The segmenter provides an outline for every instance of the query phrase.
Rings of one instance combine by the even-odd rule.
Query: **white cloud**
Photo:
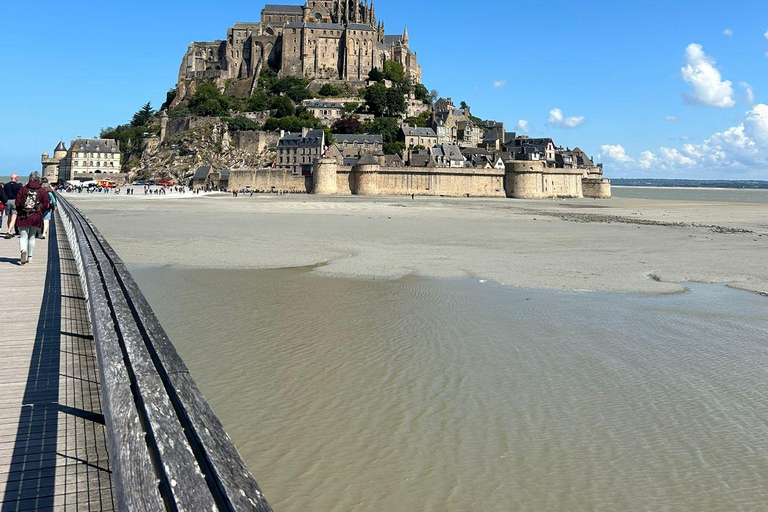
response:
[[[664,119],[667,121],[672,122],[677,122],[681,121],[682,118],[677,116],[668,116]]]
[[[530,132],[530,124],[528,121],[520,119],[517,124],[516,127],[517,131],[518,131],[525,134],[529,134]]]
[[[732,108],[735,104],[733,97],[734,93],[731,81],[723,80],[720,72],[716,67],[716,61],[705,53],[701,45],[697,44],[690,44],[686,50],[686,60],[681,71],[683,80],[693,87],[692,93],[685,95],[686,101],[693,105],[700,105],[721,108]]]
[[[628,155],[622,146],[602,146],[602,156],[610,160],[617,170],[629,173],[640,171],[673,173],[681,171],[692,177],[709,174],[715,177],[722,176],[723,172],[743,178],[768,179],[768,104],[758,104],[746,113],[741,124],[714,134],[699,144],[685,143],[679,148],[662,147],[656,152],[644,151],[635,159]]]
[[[574,117],[565,117],[563,112],[560,108],[555,108],[550,111],[548,122],[553,125],[563,128],[572,129],[582,125],[588,120],[582,116]]]
[[[598,158],[608,158],[616,162],[621,163],[627,163],[635,161],[627,155],[625,148],[621,145],[601,145],[601,153]]]
[[[766,31],[766,33],[764,35],[765,39],[768,40],[768,31]]]
[[[740,86],[745,89],[745,100],[748,105],[751,106],[754,104],[754,89],[749,83],[745,82],[740,82]]]
[[[684,135],[682,136],[680,136],[680,140],[685,141],[690,141],[692,137]]]
[[[494,81],[493,85],[494,89],[498,89],[503,88],[507,85],[507,81],[506,79],[502,79],[504,80]]]
[[[723,31],[723,35],[730,37],[734,35],[734,33],[732,29],[726,29]]]

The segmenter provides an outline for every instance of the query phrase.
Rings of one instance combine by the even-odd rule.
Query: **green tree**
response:
[[[464,101],[461,101],[460,106],[461,109],[468,109],[470,108],[468,104]]]
[[[405,148],[405,144],[401,142],[386,142],[383,146],[383,150],[386,155],[393,155],[402,153]]]
[[[295,114],[295,110],[291,101],[289,97],[283,96],[275,98],[270,107],[270,108],[275,110],[275,118],[281,118],[291,116]]]
[[[388,90],[382,83],[376,83],[366,89],[365,98],[369,111],[376,117],[383,117],[387,110]]]
[[[166,95],[166,99],[162,106],[160,110],[163,111],[167,111],[170,107],[171,103],[176,99],[177,95],[177,91],[175,88],[169,90]]]
[[[369,72],[368,76],[369,80],[376,82],[381,82],[385,79],[385,75],[377,68],[375,67]]]
[[[258,86],[265,90],[270,92],[279,78],[276,71],[268,67],[260,73],[258,81]]]
[[[151,107],[151,102],[148,102],[137,112],[134,115],[131,122],[131,126],[136,127],[141,127],[147,125],[156,111]]]
[[[352,117],[344,118],[338,120],[333,124],[332,129],[333,133],[346,134],[350,134],[361,133],[362,125],[359,120]]]
[[[272,100],[267,92],[260,90],[256,90],[249,100],[247,106],[247,111],[254,112],[259,112],[268,110],[270,104]]]
[[[373,134],[380,134],[383,136],[384,142],[392,143],[397,141],[399,130],[399,124],[397,119],[393,118],[378,118],[372,122],[364,124],[364,131]]]
[[[392,88],[387,90],[386,97],[386,115],[389,117],[395,117],[406,112],[407,106],[403,93],[398,89]]]
[[[280,127],[280,123],[278,119],[273,118],[269,118],[265,123],[264,128],[262,128],[266,131],[275,131],[279,129]]]
[[[406,74],[404,69],[402,65],[395,61],[386,61],[384,65],[384,74],[386,78],[390,80],[396,84],[403,84],[406,80]]]
[[[246,118],[242,116],[235,116],[237,117],[224,118],[223,120],[227,122],[230,131],[254,131],[259,130],[260,126],[254,121],[250,119]]]
[[[220,117],[227,115],[229,108],[229,103],[228,98],[224,96],[216,85],[211,82],[206,82],[197,87],[189,103],[189,108],[195,115],[204,116]]]
[[[337,88],[330,84],[326,83],[318,90],[318,95],[322,97],[338,97],[341,93],[340,89]]]
[[[417,84],[414,89],[414,94],[416,99],[420,100],[426,104],[429,103],[429,92],[427,88],[422,84]]]

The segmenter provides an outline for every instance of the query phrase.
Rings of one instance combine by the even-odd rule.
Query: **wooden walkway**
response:
[[[89,511],[114,510],[114,493],[108,455],[95,349],[85,301],[79,278],[64,229],[58,221],[52,226],[50,240],[38,240],[33,262],[25,266],[18,266],[19,251],[18,238],[0,241],[0,512],[32,510],[43,511]]]

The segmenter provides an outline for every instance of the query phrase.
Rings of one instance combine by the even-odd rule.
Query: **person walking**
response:
[[[43,228],[43,213],[50,208],[50,202],[47,192],[42,189],[40,173],[36,171],[30,174],[28,185],[21,188],[16,198],[15,205],[18,215],[17,226],[19,230],[20,258],[20,264],[24,265],[31,262],[35,247],[35,238],[38,231]]]
[[[5,194],[4,184],[0,182],[0,230],[2,227],[2,223],[4,214],[5,206],[7,201],[7,197]]]
[[[46,192],[48,196],[50,205],[48,209],[43,212],[43,224],[42,233],[40,236],[41,239],[46,239],[49,234],[50,222],[57,205],[56,198],[52,187],[46,178],[43,178],[41,186],[42,186],[42,190]]]
[[[18,182],[18,175],[15,173],[11,175],[11,181],[5,185],[5,194],[7,198],[6,203],[5,213],[8,219],[8,231],[6,235],[6,239],[12,239],[15,233],[17,217],[16,202],[17,196],[22,187]]]

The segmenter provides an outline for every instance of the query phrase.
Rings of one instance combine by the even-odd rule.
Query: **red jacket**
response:
[[[18,219],[16,223],[16,227],[32,227],[43,228],[43,213],[50,208],[50,201],[47,192],[42,189],[39,182],[30,182],[20,190],[16,198],[16,207],[18,215]],[[37,213],[25,217],[21,209],[29,189],[38,190],[39,196],[40,207]]]

